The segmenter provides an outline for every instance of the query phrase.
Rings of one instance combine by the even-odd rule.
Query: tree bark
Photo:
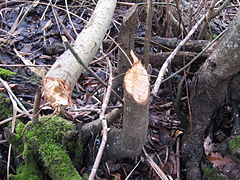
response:
[[[124,80],[124,101],[123,124],[123,129],[118,129],[112,128],[108,135],[109,139],[108,140],[108,144],[106,148],[106,157],[109,158],[117,158],[117,159],[129,157],[134,157],[140,153],[145,142],[147,134],[148,128],[149,97],[150,87],[149,78],[146,70],[143,66],[140,61],[137,60],[133,65],[133,67],[127,71]]]
[[[123,18],[123,20],[120,32],[118,36],[118,42],[122,49],[118,48],[118,56],[117,73],[119,76],[115,79],[114,84],[114,90],[120,94],[122,97],[123,93],[123,82],[124,78],[123,73],[124,75],[127,71],[127,70],[131,68],[132,60],[131,56],[130,55],[130,50],[134,49],[134,36],[136,31],[137,23],[137,5],[133,5],[135,6],[131,7]],[[124,50],[125,54],[121,51]],[[128,57],[125,56],[127,55]],[[130,60],[131,62],[128,61]]]
[[[166,50],[167,48],[167,50],[171,49],[175,49],[177,46],[181,41],[181,39],[175,38],[166,38],[155,36],[154,35],[151,39],[152,46],[153,45],[157,45],[163,49]],[[200,52],[211,42],[207,40],[189,40],[189,41],[185,43],[184,48],[179,49],[181,50],[195,52]],[[136,41],[141,43],[142,42],[144,41],[144,38],[140,37],[135,38]]]
[[[84,69],[78,62],[69,50],[67,50],[56,61],[48,72],[43,80],[42,89],[46,101],[50,103],[54,108],[60,108],[58,107],[69,105],[71,102],[71,93],[73,88]],[[99,0],[95,9],[89,21],[85,27],[82,31],[78,36],[73,47],[79,56],[87,66],[95,55],[100,46],[112,19],[116,4],[117,0]]]
[[[191,99],[192,117],[192,121],[193,125],[184,136],[182,147],[183,159],[186,163],[187,173],[187,179],[201,179],[200,162],[203,156],[203,146],[202,146],[204,134],[210,123],[212,117],[216,111],[225,101],[228,95],[228,84],[232,77],[234,77],[240,70],[240,50],[239,52],[240,44],[240,13],[238,13],[226,33],[222,38],[216,48],[211,55],[197,73],[192,83],[191,90]]]

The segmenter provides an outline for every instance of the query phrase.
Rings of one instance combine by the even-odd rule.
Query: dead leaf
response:
[[[220,155],[217,151],[216,153],[211,153],[211,155],[209,156],[207,156],[207,158],[213,165],[213,167],[221,168],[223,167],[230,162],[234,161],[233,160],[229,158],[221,156],[221,153]]]

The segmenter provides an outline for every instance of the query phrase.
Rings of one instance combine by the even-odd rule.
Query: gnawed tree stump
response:
[[[119,158],[132,157],[137,156],[141,151],[146,139],[148,127],[148,122],[149,100],[149,94],[150,90],[149,87],[150,83],[149,82],[149,78],[147,72],[145,68],[137,58],[135,55],[133,55],[134,63],[131,69],[128,70],[125,76],[124,81],[124,103],[123,122],[123,126],[121,130],[120,129],[112,128],[108,135],[109,139],[108,140],[108,144],[106,150],[106,156],[119,159]]]

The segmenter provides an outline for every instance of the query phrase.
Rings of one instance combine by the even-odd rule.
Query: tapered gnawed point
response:
[[[62,106],[66,106],[71,104],[71,90],[69,86],[66,83],[59,79],[55,78],[47,78],[47,77],[43,79],[42,84],[42,91],[44,95],[45,101],[51,105],[54,109],[57,109],[61,107]]]
[[[125,76],[124,81],[125,88],[126,90],[133,98],[138,104],[146,104],[149,96],[149,85],[150,87],[149,78],[146,70],[142,64],[134,54],[131,50],[131,54],[133,58],[134,62],[132,68],[128,70]]]

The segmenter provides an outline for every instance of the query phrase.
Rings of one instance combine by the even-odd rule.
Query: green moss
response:
[[[204,168],[202,169],[204,174],[207,179],[208,180],[225,180],[225,177],[224,176],[220,174],[220,170],[217,168]]]
[[[20,121],[19,121],[15,129],[16,133],[17,134],[22,135],[23,129],[24,131],[25,125]]]
[[[25,125],[19,122],[16,128],[16,133],[11,136],[10,141],[14,146],[18,153],[21,153],[26,160],[24,162],[18,169],[18,175],[15,176],[15,178],[21,179],[26,179],[26,173],[21,173],[26,169],[27,163],[26,162],[29,157],[39,157],[35,161],[39,163],[40,162],[40,166],[43,166],[51,177],[54,179],[66,180],[71,179],[82,179],[74,167],[72,163],[70,158],[67,153],[70,149],[73,153],[76,148],[79,152],[83,151],[81,146],[73,147],[77,144],[74,140],[74,138],[77,134],[76,128],[74,124],[62,118],[55,116],[51,117],[45,117],[41,118],[39,122],[34,124],[30,122]]]
[[[7,78],[12,76],[16,74],[16,73],[6,69],[0,68],[0,76],[4,77],[2,78]]]
[[[234,137],[229,140],[228,141],[229,148],[232,153],[239,152],[240,152],[240,135],[238,135]]]
[[[81,179],[78,173],[74,167],[71,161],[71,160],[67,154],[59,144],[50,143],[46,143],[42,145],[41,146],[40,151],[40,155],[43,162],[45,166],[46,166],[50,176],[54,179],[74,180],[78,180]]]
[[[12,107],[11,100],[8,98],[3,97],[0,93],[0,116],[1,114],[0,119],[0,121],[10,117],[12,116]]]
[[[38,83],[40,79],[40,77],[38,75],[34,74],[33,74],[30,79],[30,81],[34,83]]]
[[[42,180],[44,179],[42,174],[39,170],[36,163],[33,158],[29,156],[27,160],[24,161],[26,162],[21,163],[17,170],[17,175],[13,175],[10,177],[14,180],[27,180],[25,179],[32,180]]]
[[[22,141],[22,136],[18,134],[13,134],[13,135],[10,139],[9,141],[13,146],[16,152],[20,154],[21,153],[23,152],[24,146],[23,142]]]
[[[29,155],[30,157],[34,156],[40,158],[35,160],[37,162],[42,162],[41,166],[45,167],[45,168],[49,175],[52,179],[63,180],[76,180],[81,178],[77,171],[74,167],[72,163],[70,158],[67,153],[69,150],[74,148],[74,142],[75,141],[71,142],[77,134],[76,128],[73,123],[62,118],[57,116],[53,116],[49,117],[42,117],[39,122],[35,123],[30,122],[23,127],[22,128],[22,124],[19,124],[20,127],[17,127],[17,132],[21,134],[20,136],[22,139],[24,146],[22,151],[22,155],[28,159]],[[16,138],[18,134],[17,133]]]

